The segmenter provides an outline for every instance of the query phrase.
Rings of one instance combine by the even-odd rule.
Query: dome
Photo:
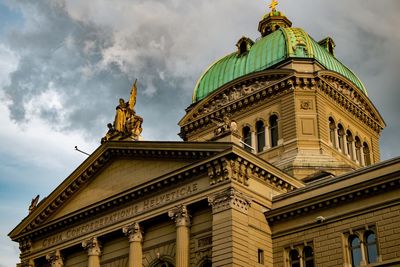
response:
[[[270,68],[283,61],[289,58],[297,58],[314,59],[328,70],[338,73],[346,78],[358,88],[367,96],[367,91],[358,77],[348,68],[335,58],[335,56],[313,39],[303,30],[299,28],[280,28],[258,40],[251,46],[247,52],[241,55],[237,52],[232,53],[220,59],[210,66],[199,79],[195,87],[193,95],[193,103],[201,100],[222,86],[240,77]]]

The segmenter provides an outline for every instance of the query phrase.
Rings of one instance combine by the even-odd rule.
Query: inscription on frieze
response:
[[[195,182],[179,187],[162,194],[143,200],[124,208],[98,218],[92,221],[66,230],[42,240],[40,245],[42,249],[74,239],[89,233],[128,219],[163,205],[189,196],[199,191],[200,187],[208,186],[205,182],[202,186],[202,183]]]

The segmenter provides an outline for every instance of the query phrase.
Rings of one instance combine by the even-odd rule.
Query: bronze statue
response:
[[[108,131],[105,136],[101,139],[101,143],[111,140],[134,140],[136,141],[140,139],[140,135],[142,131],[142,127],[141,127],[143,120],[140,116],[136,115],[135,109],[137,94],[137,78],[132,86],[128,103],[123,98],[119,99],[119,104],[116,108],[116,113],[113,125],[110,122],[107,126],[109,130]]]

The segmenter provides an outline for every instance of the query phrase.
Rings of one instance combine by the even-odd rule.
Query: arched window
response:
[[[265,144],[265,127],[263,121],[257,121],[256,126],[257,145],[257,152],[261,152],[264,150]]]
[[[367,261],[368,263],[372,263],[377,262],[378,258],[378,255],[377,246],[375,233],[372,231],[368,231],[365,235],[365,243],[367,250]]]
[[[278,144],[278,140],[279,136],[278,133],[278,118],[276,115],[272,115],[269,119],[270,133],[271,143],[271,147],[276,147]]]
[[[246,41],[242,41],[239,46],[239,54],[241,55],[247,52],[248,50],[247,46],[247,42]]]
[[[353,158],[354,160],[353,147],[353,141],[354,141],[352,133],[348,130],[347,129],[346,136],[346,142],[348,154],[352,160]]]
[[[356,236],[354,235],[349,237],[349,246],[351,254],[351,256],[352,266],[357,267],[355,266],[360,266],[360,264],[362,260],[361,248],[361,244],[360,239]]]
[[[304,266],[307,267],[314,267],[314,257],[313,248],[309,246],[305,246],[303,250]]]
[[[356,136],[355,139],[355,145],[356,155],[356,159],[360,164],[361,162],[361,149],[362,147],[361,142],[358,136]]]
[[[330,141],[333,147],[336,147],[336,141],[335,134],[336,128],[336,124],[333,118],[331,117],[329,117],[329,125],[330,133],[329,138],[330,136]]]
[[[244,145],[244,149],[250,152],[252,152],[252,147],[251,132],[250,127],[246,126],[243,129],[242,135],[243,137],[243,142],[247,145]]]
[[[342,152],[344,152],[345,151],[344,146],[344,138],[345,132],[343,126],[340,124],[338,124],[337,132],[338,134],[338,143],[339,141],[338,145]]]
[[[300,256],[297,250],[296,249],[292,249],[289,254],[290,267],[300,267]]]
[[[364,161],[364,162],[366,166],[367,166],[371,165],[370,152],[368,144],[365,141],[363,144]]]

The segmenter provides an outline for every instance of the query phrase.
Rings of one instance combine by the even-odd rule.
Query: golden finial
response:
[[[272,0],[271,4],[269,6],[271,9],[271,13],[277,12],[276,11],[276,6],[278,5],[278,1],[276,0]]]

